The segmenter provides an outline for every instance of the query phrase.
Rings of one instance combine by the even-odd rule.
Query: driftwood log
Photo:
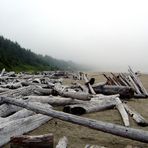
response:
[[[56,148],[67,148],[68,143],[68,139],[64,136],[65,137],[61,138],[56,146]]]
[[[52,109],[47,109],[41,106],[33,104],[34,103],[27,102],[27,103],[21,100],[14,99],[6,97],[2,97],[0,98],[1,102],[5,101],[4,102],[19,106],[33,111],[37,113],[39,113],[56,118],[66,121],[81,125],[105,132],[119,136],[143,142],[148,143],[148,132],[143,130],[126,127],[115,124],[99,121],[82,117],[77,116],[65,113],[58,111],[56,111]],[[12,126],[13,128],[13,125]]]
[[[96,93],[92,87],[85,73],[84,76],[83,75],[85,82],[85,83],[89,90],[91,94],[95,95]]]
[[[40,135],[34,136],[24,135],[12,137],[10,143],[11,141],[10,146],[10,148],[20,148],[18,147],[25,148],[31,148],[29,147],[34,148],[53,148],[54,142],[53,134],[48,134],[44,135]]]
[[[1,124],[0,127],[1,131],[0,129],[0,147],[10,141],[10,138],[14,136],[18,136],[33,130],[45,123],[51,119],[52,119],[51,117],[39,114],[31,116],[30,116],[26,118],[22,118],[17,120],[14,120],[10,122]]]
[[[47,103],[51,105],[61,106],[71,104],[82,104],[90,101],[84,101],[70,98],[66,98],[58,96],[54,97],[56,96],[25,96],[23,99],[30,102],[36,102]]]
[[[80,100],[90,100],[92,96],[88,93],[83,92],[69,91],[66,89],[66,86],[62,86],[61,84],[57,83],[54,88],[54,90],[58,92],[59,95],[63,97],[67,97]]]
[[[116,107],[120,114],[123,120],[124,125],[126,126],[130,126],[128,115],[123,105],[121,100],[117,97],[116,99],[115,97]]]
[[[109,85],[102,85],[104,86],[99,87],[101,86],[97,87],[98,86],[93,87],[94,91],[98,94],[100,93],[106,95],[120,94],[120,98],[124,99],[124,98],[128,99],[126,98],[132,98],[134,95],[134,90],[132,88],[124,86]]]
[[[107,147],[95,145],[93,145],[88,144],[84,147],[87,148],[107,148]]]
[[[63,110],[65,112],[77,115],[80,115],[93,112],[101,111],[106,109],[110,109],[114,107],[116,103],[114,99],[110,100],[108,99],[104,99],[102,100],[92,101],[81,104],[69,105],[65,106]]]
[[[148,121],[145,119],[137,112],[130,106],[124,103],[125,104],[123,104],[126,110],[129,114],[135,121],[138,125],[143,126],[148,126]]]

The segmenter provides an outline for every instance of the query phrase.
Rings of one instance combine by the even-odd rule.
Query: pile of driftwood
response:
[[[0,146],[4,145],[5,143],[9,142],[11,137],[21,135],[35,129],[53,118],[55,118],[84,126],[105,132],[119,136],[139,141],[148,143],[148,132],[142,130],[130,128],[129,118],[128,113],[136,121],[138,125],[147,126],[148,122],[143,117],[127,104],[123,103],[122,99],[126,98],[130,98],[134,96],[134,91],[132,87],[126,86],[121,86],[107,85],[106,82],[102,83],[94,84],[95,80],[94,78],[88,79],[86,74],[81,72],[81,73],[74,74],[66,72],[44,72],[33,75],[25,73],[21,73],[17,74],[13,72],[5,72],[5,69],[3,69],[0,75],[0,130]],[[119,112],[123,120],[124,126],[114,124],[91,119],[78,116],[77,115],[105,110],[106,109],[111,109],[116,108]],[[63,78],[67,78],[76,79],[77,81],[70,85],[62,85]],[[63,106],[63,112],[54,109],[55,106]],[[78,79],[83,81],[86,83],[79,83]]]
[[[105,74],[103,74],[104,76],[107,80],[107,84],[109,85],[124,86],[131,87],[134,91],[134,97],[137,98],[144,98],[148,97],[148,93],[146,89],[144,87],[138,76],[138,73],[134,73],[132,69],[131,68],[130,66],[128,70],[129,73],[120,73],[117,75],[113,73],[111,73],[112,77],[108,76]]]

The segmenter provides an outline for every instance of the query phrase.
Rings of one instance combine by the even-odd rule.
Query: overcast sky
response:
[[[18,42],[23,47],[30,49],[36,53],[47,54],[59,59],[72,60],[84,64],[93,65],[97,70],[104,71],[126,71],[130,64],[135,70],[139,70],[143,72],[148,72],[148,0],[0,0],[0,35]]]

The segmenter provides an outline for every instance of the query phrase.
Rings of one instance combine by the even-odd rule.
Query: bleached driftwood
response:
[[[91,93],[91,94],[95,95],[96,93],[90,84],[88,79],[85,73],[83,76],[83,77],[85,81],[86,85]]]
[[[39,114],[31,116],[25,118],[17,119],[19,120],[14,120],[10,122],[6,123],[0,125],[0,147],[4,145],[5,144],[10,141],[10,138],[14,136],[18,136],[33,130],[37,128],[48,121],[52,119],[51,117]]]
[[[4,75],[5,69],[4,67],[1,72],[0,77],[2,77]]]
[[[105,148],[107,147],[95,145],[93,145],[88,144],[84,147],[87,148]]]
[[[83,92],[77,92],[73,90],[74,91],[67,91],[69,90],[65,89],[66,87],[61,85],[61,83],[60,85],[59,83],[55,85],[54,90],[58,92],[58,94],[62,96],[63,97],[69,97],[74,99],[85,100],[90,100],[92,96],[90,94]]]
[[[6,88],[0,88],[0,93],[5,92],[10,90]]]
[[[61,138],[56,146],[56,148],[67,148],[68,143],[68,139],[64,136],[65,137]]]
[[[35,136],[26,135],[16,136],[11,138],[11,142],[10,144],[11,148],[25,147],[42,148],[53,148],[54,142],[53,134],[47,134],[43,135],[36,135],[38,136],[34,135]]]
[[[144,87],[141,81],[140,80],[135,74],[131,68],[130,66],[128,70],[129,72],[133,78],[135,82],[143,92],[143,94],[146,94],[144,95],[148,96],[148,92],[147,91]]]
[[[130,126],[128,115],[120,99],[117,97],[116,99],[115,97],[116,107],[118,110],[123,120],[124,125],[126,126]]]
[[[5,85],[1,85],[1,87],[6,88],[12,89],[16,89],[22,87],[22,86],[21,82],[16,82],[18,83],[9,83]]]
[[[130,106],[124,103],[125,104],[123,104],[126,110],[129,114],[135,121],[138,125],[143,126],[148,126],[148,121],[145,119],[137,112]]]
[[[137,94],[141,94],[141,93],[139,89],[135,83],[130,75],[128,77],[131,83],[131,86],[133,86],[133,88]]]
[[[37,105],[30,102],[25,102],[21,100],[6,97],[2,97],[1,96],[0,101],[4,101],[4,102],[13,104],[33,111],[39,113],[56,118],[66,121],[81,125],[105,132],[113,134],[119,136],[135,140],[143,142],[148,143],[148,132],[143,130],[126,127],[115,124],[104,122],[92,119],[90,119],[73,115],[65,113],[58,111],[56,111],[50,108],[51,109],[47,109],[42,106]]]
[[[23,109],[5,118],[2,118],[1,116],[0,120],[0,124],[5,123],[7,123],[13,120],[15,120],[23,118],[30,116],[34,114],[35,113],[26,109]]]
[[[51,95],[53,93],[53,89],[49,89],[41,88],[37,88],[35,91],[39,92],[41,95]]]
[[[0,117],[5,117],[20,110],[23,109],[21,107],[10,104],[4,104],[0,105]]]
[[[69,113],[77,115],[81,115],[82,114],[94,112],[101,111],[106,109],[110,109],[114,107],[116,103],[113,98],[112,100],[110,99],[104,99],[102,100],[98,100],[92,101],[85,103],[82,104],[68,105],[64,107],[63,111]]]
[[[22,99],[27,100],[30,102],[36,102],[47,103],[51,105],[55,105],[59,106],[71,104],[78,104],[82,103],[81,104],[89,101],[84,101],[70,98],[66,98],[58,96],[57,97],[53,96],[26,96]]]
[[[15,97],[23,95],[21,96],[25,95],[23,96],[27,95],[32,94],[37,87],[38,86],[30,85],[32,86],[22,87],[15,90],[11,90],[8,92],[4,92],[0,94],[0,96],[5,96],[5,97],[7,96],[10,97],[8,96],[13,97],[11,96]]]

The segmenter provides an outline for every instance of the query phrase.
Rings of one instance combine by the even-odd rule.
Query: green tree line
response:
[[[79,66],[76,64],[70,61],[59,60],[47,55],[43,56],[44,55],[38,55],[33,52],[29,49],[22,48],[17,42],[12,42],[11,40],[7,39],[2,36],[0,36],[0,69],[5,68],[6,68],[7,71],[12,71],[10,70],[17,71],[30,71],[49,70],[77,70]]]

